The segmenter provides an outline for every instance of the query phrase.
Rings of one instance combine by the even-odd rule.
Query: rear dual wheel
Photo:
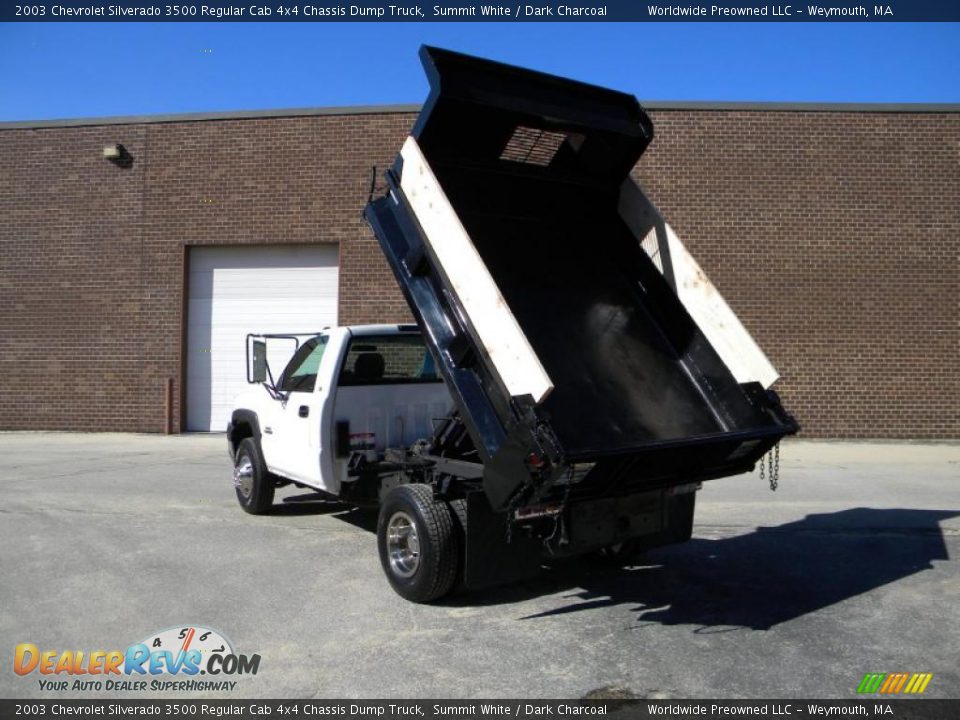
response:
[[[387,495],[381,507],[378,522],[378,548],[382,566],[390,584],[399,595],[413,602],[423,603],[436,600],[448,594],[455,585],[460,561],[461,540],[454,511],[446,502],[435,498],[432,487],[422,484],[407,484],[393,488]]]

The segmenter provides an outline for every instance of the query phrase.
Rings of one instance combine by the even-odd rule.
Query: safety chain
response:
[[[779,441],[774,447],[771,452],[761,459],[759,463],[759,470],[760,480],[763,481],[768,474],[769,476],[769,483],[771,491],[776,491],[779,484]]]

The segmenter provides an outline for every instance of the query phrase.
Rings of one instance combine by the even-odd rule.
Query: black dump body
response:
[[[686,311],[673,289],[642,248],[618,212],[619,189],[654,136],[651,122],[633,96],[431,48],[421,51],[432,90],[412,133],[505,300],[555,387],[541,404],[508,396],[427,242],[400,188],[401,161],[388,174],[392,192],[370,203],[365,213],[392,267],[454,397],[460,415],[485,466],[484,488],[495,509],[566,492],[571,467],[596,464],[570,491],[581,495],[621,493],[745,472],[782,437],[798,429],[775,396],[757,383],[739,384]]]

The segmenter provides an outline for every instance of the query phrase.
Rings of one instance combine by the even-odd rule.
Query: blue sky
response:
[[[436,23],[300,23],[0,24],[0,120],[126,115],[222,110],[413,103],[423,100],[427,87],[415,52],[421,43],[433,44],[621,89],[648,100],[735,100],[869,102],[960,102],[960,24],[745,23],[548,23],[544,24]]]

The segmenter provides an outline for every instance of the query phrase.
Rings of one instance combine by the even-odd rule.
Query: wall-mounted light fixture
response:
[[[113,163],[120,167],[127,168],[131,166],[133,162],[133,157],[122,144],[117,143],[105,146],[103,150],[103,157]]]

